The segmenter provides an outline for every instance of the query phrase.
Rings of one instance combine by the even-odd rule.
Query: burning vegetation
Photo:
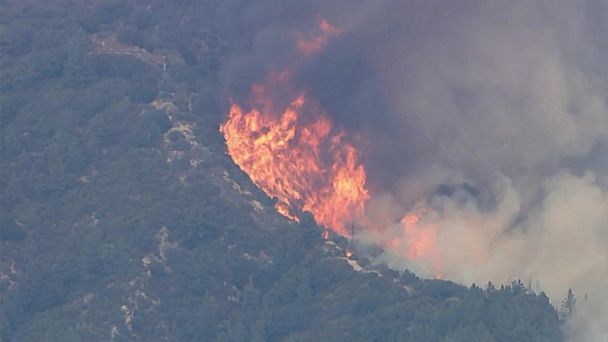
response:
[[[270,98],[269,92],[274,88],[287,86],[287,75],[277,77],[268,77],[267,85],[253,85],[249,111],[237,103],[232,104],[227,121],[220,128],[227,141],[228,151],[238,166],[250,176],[254,183],[270,196],[277,199],[276,208],[283,215],[294,220],[298,220],[298,213],[305,211],[310,212],[318,223],[331,228],[343,235],[349,235],[348,227],[363,216],[365,204],[369,197],[368,191],[365,186],[366,174],[364,167],[358,163],[358,152],[350,142],[347,134],[335,128],[317,103],[312,99],[308,99],[303,92],[298,93],[285,108],[277,108]],[[307,114],[305,119],[303,113]]]
[[[383,231],[387,227],[377,227],[367,222],[364,211],[371,194],[366,186],[367,174],[364,166],[360,163],[358,151],[353,143],[358,137],[334,125],[318,101],[301,90],[294,89],[290,81],[291,70],[286,69],[279,72],[270,72],[261,83],[252,84],[249,99],[243,103],[232,102],[227,118],[220,128],[226,140],[228,152],[238,166],[249,175],[253,182],[269,196],[276,199],[275,207],[278,212],[288,218],[298,222],[301,212],[310,212],[317,223],[345,236],[352,236],[354,226],[371,231]],[[438,278],[441,274],[441,263],[436,246],[437,230],[419,223],[428,210],[405,215],[400,222],[402,229],[388,241],[381,242],[384,248],[409,260],[424,260],[431,264]],[[338,36],[342,31],[321,19],[315,34],[306,36],[301,34],[296,34],[295,47],[304,59],[323,51],[331,38]],[[327,240],[329,236],[327,231],[322,235]]]

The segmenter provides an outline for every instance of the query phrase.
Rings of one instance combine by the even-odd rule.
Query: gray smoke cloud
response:
[[[368,219],[387,228],[381,235],[362,233],[360,239],[373,242],[401,234],[400,218],[416,207],[430,207],[436,212],[420,222],[437,232],[437,247],[444,264],[443,277],[464,283],[506,283],[518,278],[547,293],[557,307],[570,287],[579,298],[577,313],[570,322],[573,341],[608,341],[608,332],[608,242],[608,67],[608,3],[604,0],[549,0],[379,1],[264,1],[255,2],[237,1],[224,3],[221,23],[233,57],[226,64],[222,74],[227,97],[237,99],[247,96],[251,83],[261,80],[270,70],[293,69],[293,83],[318,100],[338,126],[363,137],[359,143],[373,197],[367,208]],[[296,35],[317,31],[319,17],[342,29],[342,35],[331,39],[321,54],[305,60],[300,57],[294,42]],[[427,260],[407,260],[388,250],[380,259],[397,268],[407,267],[425,276],[435,275]],[[290,101],[278,95],[276,101]]]

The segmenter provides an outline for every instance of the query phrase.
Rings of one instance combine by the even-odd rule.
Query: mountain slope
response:
[[[561,337],[557,317],[547,298],[530,292],[520,283],[498,289],[466,288],[447,281],[419,279],[409,272],[399,273],[379,267],[374,268],[364,259],[343,257],[350,243],[339,236],[328,242],[321,237],[321,230],[309,216],[296,224],[274,212],[272,202],[231,162],[217,128],[224,110],[218,91],[217,72],[226,52],[213,28],[214,4],[185,1],[174,7],[159,1],[112,2],[79,4],[59,1],[46,3],[8,1],[2,4],[7,14],[2,21],[2,205],[0,298],[2,302],[1,330],[4,341],[179,341],[202,340],[243,341],[375,340],[428,341],[560,341]],[[108,44],[117,38],[112,49],[100,48],[100,39]]]

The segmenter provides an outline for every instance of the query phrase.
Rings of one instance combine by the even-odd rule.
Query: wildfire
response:
[[[366,171],[358,162],[358,153],[344,132],[334,129],[332,123],[314,100],[307,99],[303,92],[298,93],[287,107],[275,112],[275,106],[270,99],[269,88],[279,87],[288,88],[286,76],[277,77],[270,75],[267,80],[268,85],[254,85],[252,89],[251,110],[245,110],[239,104],[233,103],[227,120],[220,128],[226,139],[228,151],[237,165],[250,176],[254,183],[270,196],[277,198],[276,210],[290,219],[298,220],[299,212],[309,211],[318,223],[334,230],[343,235],[348,235],[347,227],[363,216],[365,202],[370,198],[366,186]]]
[[[310,212],[317,223],[348,237],[352,232],[347,228],[365,221],[365,206],[370,197],[366,185],[367,176],[364,166],[360,164],[358,151],[353,144],[354,136],[335,127],[319,103],[301,90],[293,88],[289,80],[294,69],[285,69],[278,72],[270,72],[263,81],[252,85],[249,99],[243,103],[232,102],[227,119],[219,128],[226,140],[228,152],[236,164],[249,175],[253,182],[270,197],[276,198],[275,208],[279,213],[298,222],[302,212]],[[400,223],[401,231],[390,240],[384,242],[384,247],[410,260],[430,261],[437,277],[441,277],[441,261],[437,252],[437,228],[421,222],[427,211],[420,211],[404,216]],[[340,35],[342,31],[321,18],[317,28],[309,35],[296,34],[295,46],[304,58],[319,53],[333,37]],[[329,239],[329,233],[326,229],[322,234],[323,239]],[[352,251],[345,250],[345,256],[352,257]],[[373,231],[385,229],[374,227]],[[276,96],[282,97],[278,102]]]
[[[430,266],[435,274],[436,278],[441,278],[443,270],[443,262],[437,244],[438,227],[431,222],[425,221],[426,216],[431,216],[435,213],[429,209],[422,209],[408,214],[401,219],[398,232],[389,241],[385,243],[385,248],[403,257],[408,260],[416,261]]]
[[[318,32],[310,37],[305,37],[299,33],[297,36],[297,47],[301,53],[307,56],[313,55],[323,50],[323,49],[331,38],[338,36],[342,34],[342,30],[333,26],[323,19],[319,20]]]

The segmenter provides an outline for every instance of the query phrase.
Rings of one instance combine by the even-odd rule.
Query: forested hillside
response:
[[[0,325],[2,341],[506,341],[562,341],[557,314],[544,294],[535,294],[519,282],[496,288],[491,284],[467,288],[448,281],[420,279],[408,271],[398,272],[370,265],[346,239],[334,235],[326,241],[310,215],[297,224],[274,212],[273,203],[232,163],[218,129],[227,108],[218,79],[232,48],[224,43],[215,18],[222,2],[182,0],[84,1],[2,1],[1,52],[1,194]],[[344,256],[352,248],[355,256]]]

